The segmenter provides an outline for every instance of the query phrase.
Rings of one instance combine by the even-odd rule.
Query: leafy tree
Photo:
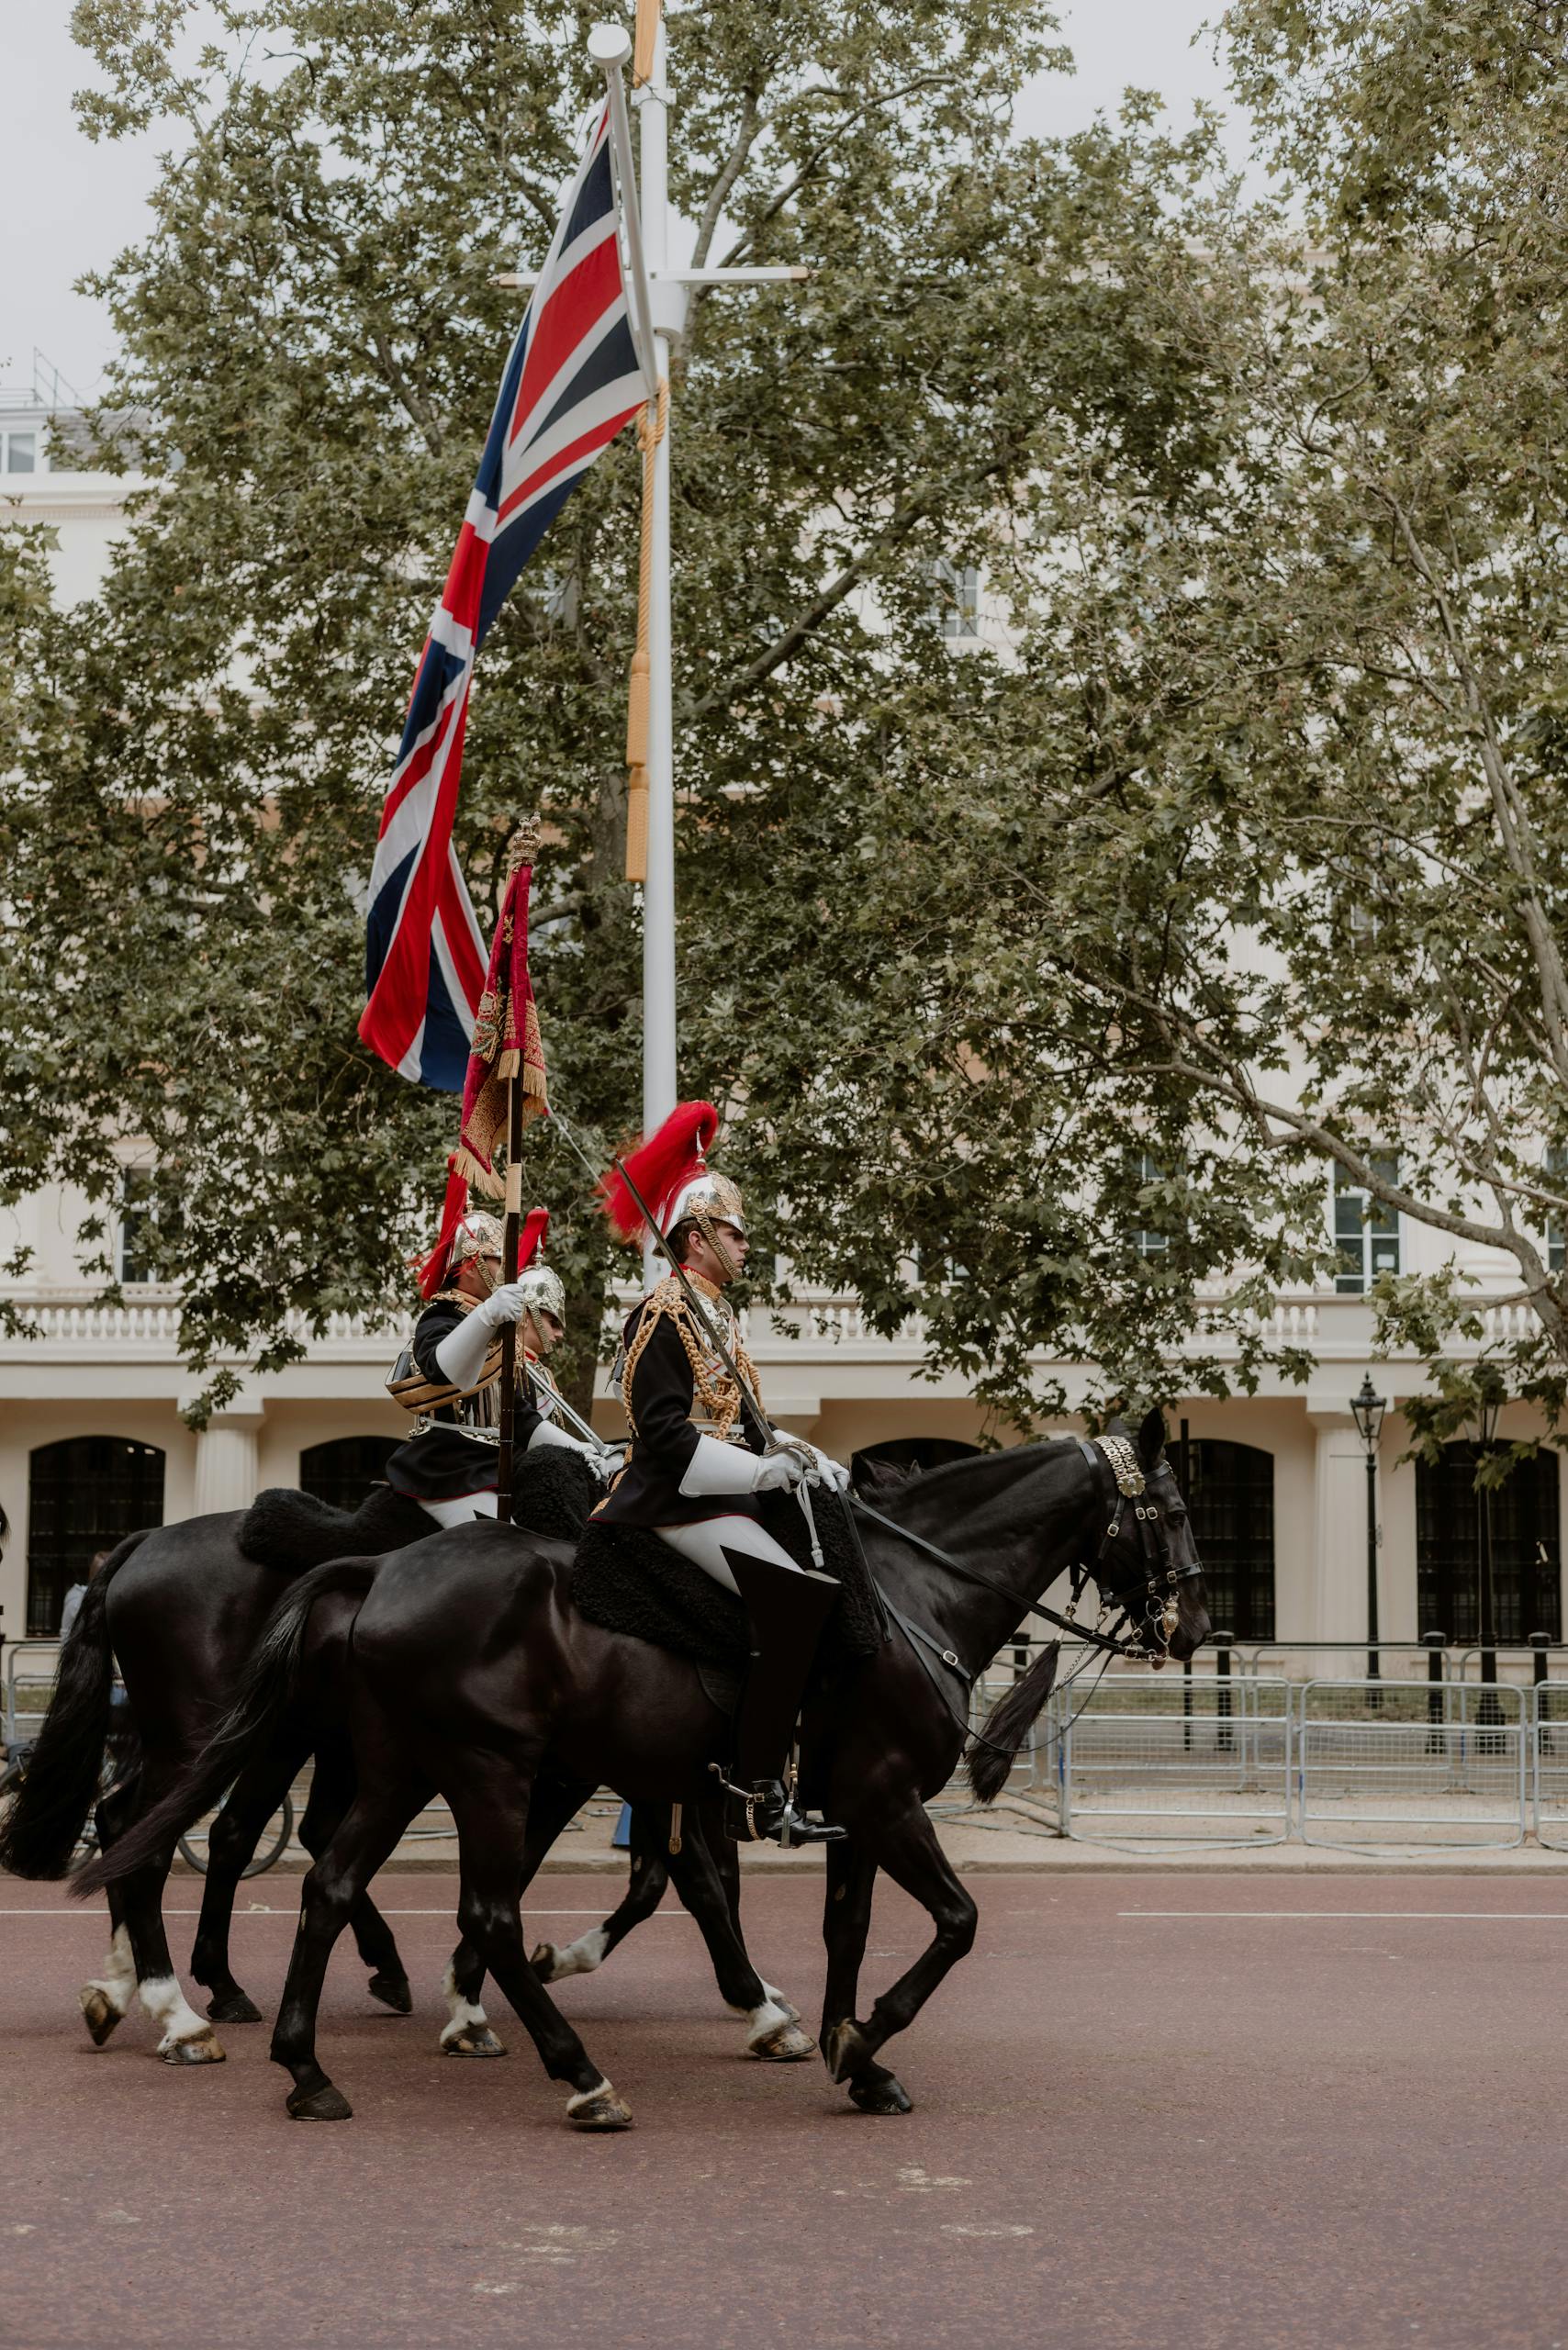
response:
[[[698,297],[673,383],[684,1082],[732,1112],[733,1164],[791,1211],[782,1234],[802,1273],[856,1285],[880,1327],[923,1304],[933,1348],[1017,1415],[1047,1404],[1029,1351],[1085,1352],[1115,1385],[1227,1376],[1204,1345],[1175,1371],[1206,1279],[1250,1378],[1267,1339],[1254,1310],[1304,1257],[1294,1178],[1213,1136],[1205,1077],[1161,1054],[1131,981],[1184,958],[1201,854],[1158,729],[1182,694],[1134,720],[1108,687],[1080,561],[1097,529],[1129,544],[1199,524],[1232,457],[1237,393],[1214,286],[1196,294],[1186,223],[1213,161],[1211,132],[1159,139],[1149,106],[1063,145],[1012,142],[1009,104],[1054,33],[1043,5],[778,1],[671,10],[677,202],[698,228],[697,259],[809,263],[807,287]],[[200,13],[219,36],[193,58],[184,0],[82,0],[74,22],[108,86],[80,103],[93,135],[169,127],[152,232],[104,281],[125,349],[110,398],[144,415],[149,491],[98,600],[50,627],[3,820],[18,948],[6,965],[5,1177],[11,1192],[61,1176],[107,1200],[125,1135],[155,1147],[153,1268],[184,1284],[184,1349],[222,1396],[241,1356],[275,1367],[333,1310],[387,1306],[433,1210],[453,1106],[398,1081],[358,1048],[360,888],[412,663],[451,549],[511,320],[497,274],[543,248],[588,84],[582,11],[559,0],[227,0]],[[634,601],[636,453],[624,444],[589,476],[485,647],[469,733],[459,853],[482,886],[521,806],[540,805],[557,841],[536,887],[535,966],[557,1098],[590,1130],[625,1131],[639,1096],[638,905],[621,878],[622,682]],[[609,1257],[574,1171],[541,1127],[532,1185],[560,1214],[561,1257],[594,1331]],[[984,561],[1022,644],[953,651],[932,617],[936,563]],[[1223,954],[1211,904],[1197,961]]]

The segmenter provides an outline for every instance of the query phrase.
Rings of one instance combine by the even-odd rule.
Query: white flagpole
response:
[[[643,1109],[644,1131],[652,1131],[671,1112],[678,1099],[670,509],[670,436],[667,421],[655,447],[648,643],[647,830],[644,898],[644,1018]],[[689,285],[754,285],[804,278],[811,273],[799,266],[670,268],[667,150],[669,96],[666,34],[660,12],[650,76],[633,92],[640,120],[640,190],[631,164],[629,123],[621,71],[633,52],[630,37],[615,24],[597,24],[589,33],[588,52],[605,74],[610,97],[615,158],[626,226],[639,361],[652,398],[668,376],[671,345],[684,329]],[[657,1272],[652,1241],[644,1243],[644,1273],[650,1286]],[[499,283],[529,283],[521,275]]]
[[[651,1131],[670,1113],[678,1100],[670,510],[670,431],[668,423],[655,448],[649,651],[648,808],[646,877],[644,886],[644,1131]],[[633,94],[640,118],[641,206],[647,268],[655,282],[652,309],[655,374],[667,382],[671,340],[684,323],[685,288],[658,280],[668,265],[668,236],[666,40],[661,21],[655,44],[652,76]]]

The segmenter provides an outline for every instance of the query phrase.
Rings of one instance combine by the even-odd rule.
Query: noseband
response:
[[[1120,1535],[1126,1504],[1133,1503],[1146,1576],[1140,1590],[1130,1586],[1102,1602],[1101,1621],[1114,1605],[1121,1609],[1120,1623],[1134,1630],[1134,1606],[1141,1597],[1144,1616],[1136,1628],[1140,1635],[1145,1625],[1155,1633],[1162,1651],[1168,1652],[1170,1639],[1180,1625],[1179,1584],[1202,1573],[1198,1564],[1180,1569],[1174,1564],[1161,1512],[1151,1496],[1146,1503],[1147,1483],[1133,1443],[1124,1436],[1106,1433],[1093,1442],[1078,1438],[1085,1460],[1098,1472],[1102,1459],[1110,1469],[1115,1484],[1112,1514],[1092,1561],[1080,1561],[1070,1570],[1071,1595],[1065,1615],[1072,1622],[1085,1584],[1092,1574],[1099,1585],[1102,1569]],[[1126,1656],[1148,1654],[1139,1638],[1119,1644]]]

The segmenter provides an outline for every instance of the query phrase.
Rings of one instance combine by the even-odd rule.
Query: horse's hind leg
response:
[[[532,1952],[531,1964],[542,1982],[549,1984],[597,1969],[622,1941],[658,1908],[670,1877],[666,1860],[670,1817],[667,1807],[634,1806],[632,1810],[630,1871],[627,1890],[616,1909],[603,1921],[562,1949],[543,1942]]]
[[[314,1861],[323,1853],[354,1798],[355,1780],[352,1749],[323,1740],[318,1742],[310,1792],[298,1829],[299,1841]],[[370,1994],[397,2015],[413,2013],[411,1987],[392,1930],[365,1890],[354,1896],[349,1920],[362,1962],[372,1971],[368,1986]]]
[[[368,1791],[363,1788],[303,1883],[300,1917],[270,2052],[272,2060],[290,2071],[295,2085],[286,2103],[290,2117],[297,2120],[335,2121],[350,2118],[353,2108],[319,2065],[316,2050],[316,2025],[321,1990],[332,1947],[350,1920],[355,1898],[384,1863],[431,1793],[429,1785],[400,1774]]]
[[[631,2111],[588,2057],[577,2032],[556,2008],[526,1958],[519,1908],[521,1859],[527,1841],[531,1773],[510,1765],[500,1756],[468,1749],[454,1755],[453,1782],[444,1787],[459,1830],[462,1877],[459,1925],[527,2030],[548,2073],[574,2088],[566,2109],[568,2120],[583,2130],[616,2130],[631,2126]]]
[[[702,1838],[723,1890],[730,1920],[736,1938],[744,1942],[740,1915],[740,1874],[738,1846],[724,1830],[722,1805],[705,1803],[695,1816],[697,1830]],[[779,1988],[761,1977],[767,1997],[795,2024],[801,2022],[800,2011]]]
[[[481,1999],[486,1971],[484,1956],[465,1934],[450,1960],[441,1986],[450,2012],[439,2040],[444,2053],[458,2057],[490,2058],[505,2054],[504,2045],[489,2025]],[[539,1779],[531,1804],[519,1877],[519,1895],[532,1880],[542,1861],[571,1818],[594,1791],[590,1784],[570,1782],[553,1776]],[[540,1955],[551,1946],[541,1944],[531,1962],[543,1981],[552,1979],[539,1965]]]
[[[722,1998],[747,2017],[746,2053],[772,2062],[797,2062],[814,2053],[815,2042],[801,2027],[796,2013],[776,1998],[755,1969],[732,1915],[725,1888],[704,1834],[684,1836],[678,1854],[669,1854],[668,1866],[678,1895],[701,1931]]]
[[[282,1737],[248,1762],[213,1822],[208,1838],[208,1863],[189,1969],[195,1980],[210,1991],[207,2013],[215,2022],[260,2022],[262,2014],[231,1973],[230,1943],[234,1901],[240,1883],[265,1827],[288,1789],[308,1750],[303,1739]]]

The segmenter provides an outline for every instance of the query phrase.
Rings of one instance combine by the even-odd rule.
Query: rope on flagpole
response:
[[[650,683],[650,625],[652,595],[655,461],[657,446],[666,431],[669,396],[667,380],[660,379],[656,410],[646,401],[638,413],[638,440],[644,459],[637,633],[630,677],[627,742],[628,789],[625,878],[632,883],[646,880],[649,796],[647,764]]]

